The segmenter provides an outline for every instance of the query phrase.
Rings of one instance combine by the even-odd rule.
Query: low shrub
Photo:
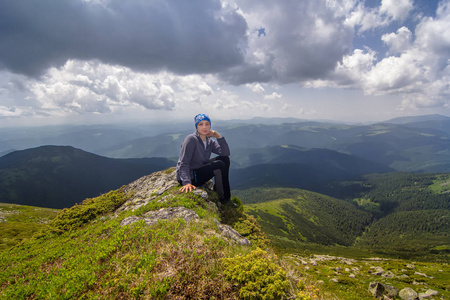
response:
[[[244,256],[240,255],[231,258],[225,258],[221,260],[225,268],[224,273],[227,277],[227,279],[236,282],[240,285],[240,296],[245,299],[280,299],[288,294],[287,292],[290,285],[285,273],[281,267],[274,263],[273,259],[263,250],[259,248]]]

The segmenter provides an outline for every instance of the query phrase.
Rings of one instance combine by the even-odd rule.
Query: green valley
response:
[[[236,190],[235,194],[244,199],[246,211],[257,219],[276,247],[288,251],[295,251],[299,248],[307,248],[318,249],[317,245],[328,246],[337,246],[336,250],[342,253],[342,246],[350,246],[349,252],[361,251],[389,257],[448,261],[450,253],[450,187],[446,183],[450,177],[450,174],[430,174],[389,173],[363,176],[362,180],[347,182],[337,182],[325,188],[324,192],[336,196],[333,197],[298,189],[286,188],[255,188],[244,190]]]

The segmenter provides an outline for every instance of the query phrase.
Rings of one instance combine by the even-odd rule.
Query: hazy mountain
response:
[[[7,128],[0,128],[0,152],[15,150],[22,150],[36,147],[44,145],[68,145],[90,152],[98,154],[98,150],[144,137],[157,135],[169,132],[182,130],[187,127],[187,123],[170,122],[172,123],[156,124],[149,123],[145,124],[116,124],[94,125],[65,125],[43,126],[29,127]]]
[[[189,131],[182,131],[181,133],[167,134],[150,137],[145,137],[126,142],[118,143],[117,145],[100,149],[96,151],[104,156],[118,158],[133,158],[156,157],[162,157],[171,158],[179,156],[181,143],[188,134],[194,132],[194,130]]]
[[[172,166],[175,163],[163,158],[127,159],[113,159],[99,156],[68,146],[42,146],[37,148],[13,152],[0,158],[0,202],[12,203],[45,207],[54,208],[61,208],[68,207],[89,197],[94,197],[100,194],[119,187],[147,174]]]
[[[272,146],[257,150],[245,150],[239,151],[235,156],[239,157],[238,164],[243,167],[231,170],[231,181],[233,188],[240,189],[257,186],[288,187],[293,187],[314,190],[323,185],[331,181],[356,179],[360,175],[372,173],[381,173],[393,171],[390,168],[384,165],[363,159],[357,156],[345,154],[326,149],[308,149],[284,145],[286,146]]]
[[[400,117],[388,120],[383,122],[384,123],[401,124],[414,123],[428,121],[449,121],[450,117],[443,116],[438,114],[434,114],[432,115],[412,116],[404,117]]]
[[[305,121],[294,123],[265,124],[225,123],[217,124],[215,128],[226,137],[232,151],[232,160],[239,162],[243,160],[242,153],[269,146],[290,145],[307,148],[323,148],[358,156],[365,159],[386,165],[393,169],[401,171],[424,172],[450,172],[450,123],[447,117],[438,116],[426,117],[427,121],[403,124],[381,123],[369,125],[352,125]],[[179,153],[179,147],[184,137],[193,131],[186,130],[134,140],[102,149],[99,154],[106,156],[119,158],[164,156],[169,157],[177,157]],[[409,119],[417,122],[420,119]]]

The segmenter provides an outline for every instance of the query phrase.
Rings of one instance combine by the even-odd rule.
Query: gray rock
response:
[[[419,300],[417,292],[410,288],[405,288],[401,290],[399,294],[399,297],[404,300]]]
[[[242,245],[246,246],[250,246],[251,244],[251,242],[246,238],[242,236],[235,230],[230,226],[225,224],[219,224],[218,227],[219,227],[219,231],[222,236],[226,238],[229,238]]]
[[[417,272],[415,272],[414,275],[417,275],[432,279],[433,279],[433,277],[426,275],[428,274]]]
[[[375,275],[379,276],[383,274],[384,273],[384,269],[380,267],[372,267],[370,268],[374,270],[375,271],[371,274],[374,275]]]
[[[398,293],[398,289],[392,286],[381,284],[383,283],[375,282],[371,282],[369,286],[369,292],[375,297],[379,299],[383,298],[392,298],[397,296],[399,292]]]
[[[143,218],[140,218],[136,216],[131,216],[129,217],[128,217],[123,220],[122,221],[120,225],[123,226],[129,225],[139,221]]]
[[[395,275],[392,271],[388,271],[384,273],[383,272],[382,277],[387,278],[391,278],[395,277]]]
[[[399,293],[399,292],[398,288],[391,286],[387,285],[383,285],[385,286],[385,295],[390,298],[392,298],[396,297]]]
[[[158,222],[158,220],[169,220],[177,218],[181,218],[188,222],[195,220],[199,218],[197,214],[193,211],[184,207],[173,207],[168,208],[164,208],[157,211],[150,211],[144,214],[142,217],[132,216],[125,218],[121,223],[122,226],[131,224],[140,220],[144,220],[147,225],[152,225]]]
[[[138,209],[140,207],[145,205],[154,200],[165,192],[174,187],[179,187],[179,183],[176,179],[176,168],[171,168],[166,170],[155,172],[149,175],[144,176],[125,186],[124,189],[125,194],[130,197],[123,205],[116,210],[116,214],[125,211]],[[199,195],[208,201],[208,191],[213,190],[213,184],[211,180],[204,185],[193,191],[194,194]],[[167,198],[163,198],[158,201],[163,202],[167,200]]]
[[[439,292],[434,290],[429,289],[424,293],[419,293],[419,299],[426,299],[439,294]]]
[[[376,282],[372,282],[369,284],[369,288],[368,290],[372,295],[373,296],[379,299],[381,298],[384,293],[385,289],[385,287],[383,284]]]
[[[199,218],[197,214],[193,211],[184,207],[171,207],[167,208],[164,208],[157,211],[149,211],[143,215],[146,224],[150,225],[158,222],[158,220],[169,220],[177,218],[181,218],[188,222],[195,220]]]

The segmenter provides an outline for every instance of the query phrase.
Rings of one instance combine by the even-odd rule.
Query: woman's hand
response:
[[[221,138],[221,136],[218,132],[214,130],[210,130],[208,134],[207,135],[207,136],[217,138]]]
[[[181,193],[182,192],[186,192],[184,193],[191,192],[193,190],[197,189],[196,188],[194,185],[190,184],[187,184],[183,186],[180,188]]]

